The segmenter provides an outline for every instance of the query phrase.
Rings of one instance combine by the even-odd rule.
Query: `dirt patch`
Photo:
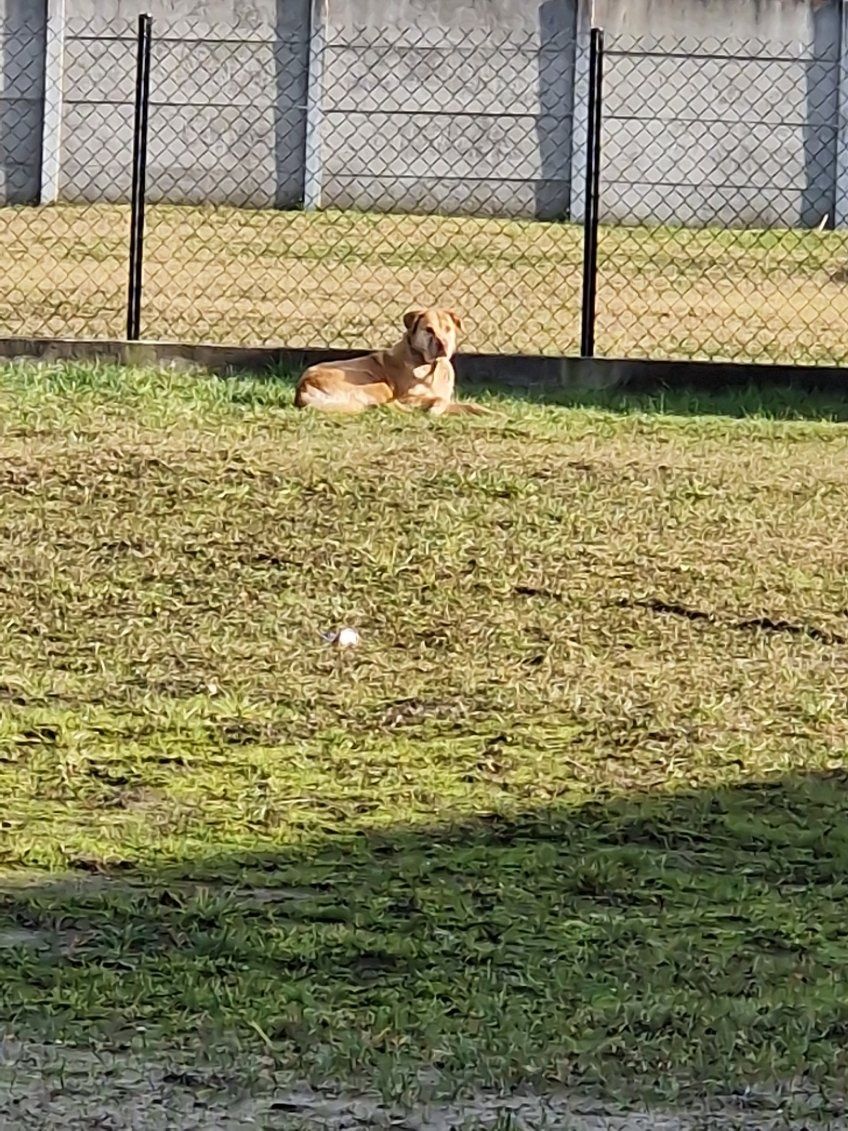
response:
[[[543,1128],[585,1131],[762,1131],[791,1128],[820,1131],[848,1126],[841,1113],[810,1094],[787,1088],[785,1094],[747,1095],[673,1112],[641,1107],[632,1110],[564,1093],[539,1094],[527,1092],[511,1096],[479,1095],[466,1101],[423,1104],[410,1108],[391,1107],[368,1095],[319,1093],[307,1087],[277,1084],[263,1065],[241,1063],[225,1069],[158,1060],[3,1041],[0,1045],[0,1131],[108,1129],[112,1131],[192,1131],[256,1127],[353,1131],[366,1128],[400,1128],[409,1131],[465,1131],[509,1128],[513,1131],[536,1131]]]
[[[168,893],[184,901],[199,897],[221,897],[239,904],[250,905],[309,902],[326,897],[325,893],[314,887],[240,885],[213,881],[174,880],[155,885],[110,874],[106,865],[100,870],[94,866],[94,862],[82,861],[78,863],[92,867],[90,872],[81,867],[78,874],[71,872],[54,874],[47,886],[37,875],[21,872],[16,876],[10,872],[0,879],[0,894],[18,894],[30,887],[38,887],[42,895],[55,899],[69,898],[82,899],[100,896],[148,896],[154,899]],[[26,933],[30,945],[36,945],[37,932],[15,931],[0,931],[0,946],[24,945],[28,940],[23,938]]]
[[[54,944],[54,940],[44,932],[16,927],[0,928],[0,951],[15,948],[22,948],[39,950],[50,949]]]

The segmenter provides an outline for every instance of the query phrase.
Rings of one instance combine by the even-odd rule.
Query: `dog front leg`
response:
[[[429,402],[425,409],[429,415],[436,416],[440,416],[444,415],[450,411],[451,401],[442,398],[438,398]]]

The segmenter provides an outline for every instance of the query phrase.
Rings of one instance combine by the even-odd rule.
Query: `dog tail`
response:
[[[445,410],[445,414],[450,415],[468,415],[498,417],[503,417],[504,414],[488,408],[474,402],[467,402],[452,401]]]

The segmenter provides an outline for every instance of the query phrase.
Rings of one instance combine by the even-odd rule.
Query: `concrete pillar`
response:
[[[848,3],[841,4],[841,25],[838,66],[838,86],[834,205],[834,228],[848,228]]]
[[[310,18],[304,166],[304,211],[315,211],[321,208],[323,183],[323,151],[322,147],[325,55],[327,44],[327,0],[312,0]]]
[[[65,0],[47,0],[47,16],[45,46],[44,85],[40,201],[42,205],[54,203],[58,200],[61,163],[64,69],[65,23]]]
[[[594,0],[578,0],[576,29],[572,115],[571,182],[570,219],[574,222],[582,222],[585,208],[587,130],[589,79],[590,34],[594,17]]]

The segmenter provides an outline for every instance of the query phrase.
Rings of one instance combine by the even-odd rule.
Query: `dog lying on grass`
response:
[[[404,318],[405,334],[399,343],[391,349],[344,361],[320,363],[307,369],[299,380],[295,395],[295,407],[316,409],[327,412],[357,413],[383,405],[390,405],[408,411],[422,410],[432,415],[498,415],[475,403],[454,401],[455,373],[451,360],[456,352],[460,318],[452,311],[436,308],[409,311]]]

